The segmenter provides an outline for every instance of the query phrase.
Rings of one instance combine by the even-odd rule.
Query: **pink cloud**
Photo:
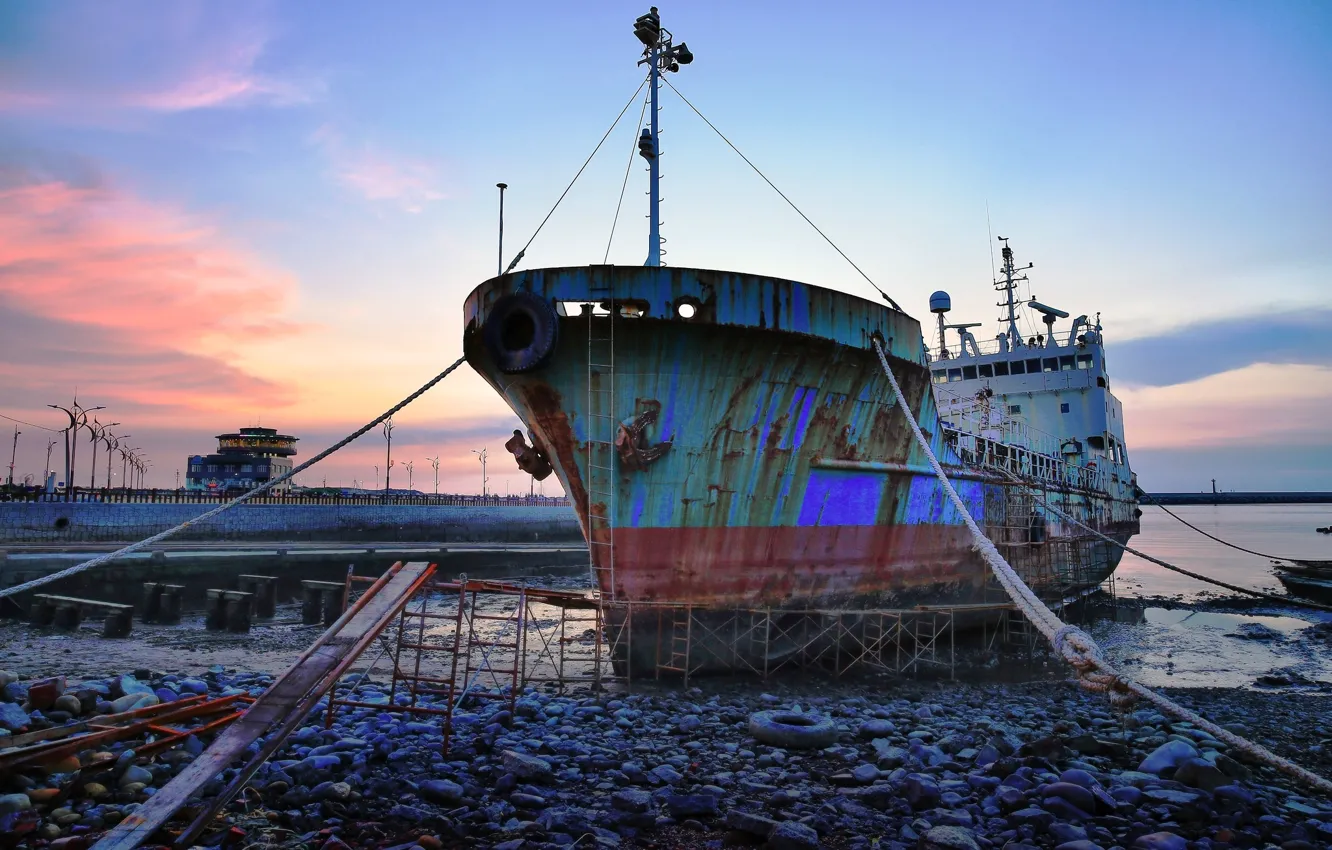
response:
[[[328,156],[334,178],[368,200],[395,202],[408,212],[421,212],[428,203],[444,199],[447,195],[438,187],[440,179],[437,166],[425,160],[402,155],[391,155],[368,144],[353,148],[346,143],[341,133],[325,124],[310,139]]]
[[[292,393],[278,381],[254,375],[235,365],[232,354],[255,339],[297,334],[302,328],[286,316],[295,298],[297,282],[225,242],[211,225],[100,183],[87,187],[0,169],[0,327],[0,336],[11,342],[0,370],[0,383],[14,400],[64,397],[75,382],[128,405],[186,414],[190,411],[290,403]]]

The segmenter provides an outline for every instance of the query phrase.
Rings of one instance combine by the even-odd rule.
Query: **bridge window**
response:
[[[1104,450],[1105,446],[1105,441],[1103,437],[1098,435],[1094,435],[1087,438],[1087,443],[1090,448],[1097,450]]]
[[[1026,372],[1029,374],[1036,374],[1041,372],[1041,361],[1038,357],[1034,359],[1030,359],[1026,361]]]
[[[975,366],[965,366],[963,369],[963,379],[970,380],[977,378],[977,371]]]
[[[1011,373],[1014,375],[1020,375],[1025,374],[1025,366],[1024,361],[1018,360],[1011,363]]]
[[[1044,367],[1043,371],[1050,372],[1059,371],[1059,367],[1058,358],[1044,358]]]
[[[192,473],[198,473],[202,471],[202,466],[198,464],[194,464],[189,467],[189,471]]]
[[[1009,363],[1004,361],[993,363],[995,377],[1006,376],[1009,374]]]
[[[1008,405],[1008,414],[1013,415],[1021,414],[1022,410],[1021,405],[1013,405]]]
[[[991,364],[980,364],[977,368],[979,377],[984,378],[991,378],[994,376],[993,369]]]
[[[1059,363],[1060,371],[1074,370],[1074,356],[1069,355],[1059,357]]]
[[[932,373],[934,383],[946,383],[948,379],[946,371],[941,369],[942,370],[934,370]]]
[[[948,371],[948,382],[958,382],[962,380],[962,370],[959,368],[950,368]]]
[[[1076,363],[1078,369],[1091,369],[1093,357],[1089,354],[1081,354],[1077,356]]]

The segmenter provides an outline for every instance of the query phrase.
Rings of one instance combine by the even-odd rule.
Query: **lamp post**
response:
[[[121,445],[121,441],[128,439],[129,435],[114,436],[108,432],[104,438],[107,449],[107,460],[106,489],[110,490],[112,473],[111,469],[113,453]]]
[[[11,461],[9,468],[8,485],[12,487],[14,482],[14,471],[16,460],[16,451],[18,438],[21,433],[17,425],[14,427],[13,446],[11,456]]]
[[[486,475],[486,470],[487,448],[479,450],[472,450],[473,453],[478,455],[482,469],[482,479],[483,483],[482,498],[486,497],[488,493],[487,488],[488,479]]]
[[[53,449],[57,442],[55,439],[48,439],[48,445],[46,455],[45,473],[44,474],[43,487],[45,488],[47,481],[50,477],[51,472],[50,465],[50,460]]]
[[[391,447],[392,433],[394,425],[391,417],[383,424],[383,433],[386,439],[387,447],[386,452],[385,483],[384,492],[387,497],[390,489],[390,476],[393,463],[391,456]]]
[[[403,464],[407,469],[409,477],[409,482],[408,491],[412,490],[413,486],[413,474],[414,460],[409,460]]]
[[[78,432],[86,425],[88,414],[97,410],[105,409],[103,405],[90,408],[83,408],[79,405],[75,396],[74,402],[71,408],[67,408],[49,403],[48,407],[63,411],[70,419],[69,425],[63,430],[65,434],[65,452],[66,456],[65,471],[66,501],[73,501],[74,489],[73,479],[76,461]]]
[[[439,474],[439,457],[437,456],[433,458],[427,458],[430,460],[434,473],[434,491],[435,495],[438,495]]]
[[[103,426],[95,417],[93,423],[86,426],[90,434],[90,441],[92,444],[92,463],[90,471],[90,481],[89,490],[95,489],[97,444],[103,439],[106,429],[122,424],[118,422],[114,422]]]

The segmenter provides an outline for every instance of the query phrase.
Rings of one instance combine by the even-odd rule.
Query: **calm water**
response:
[[[1332,525],[1332,505],[1269,505],[1171,506],[1170,511],[1211,534],[1245,548],[1280,556],[1332,560],[1332,535],[1318,534],[1314,528]],[[1197,533],[1154,506],[1144,506],[1140,532],[1128,544],[1163,561],[1243,587],[1284,594],[1267,560],[1230,549]],[[1116,574],[1119,593],[1150,596],[1169,596],[1195,600],[1203,594],[1230,592],[1169,571],[1126,553]]]
[[[1089,628],[1109,659],[1149,686],[1198,687],[1252,687],[1261,676],[1288,673],[1332,688],[1332,643],[1308,639],[1302,632],[1315,622],[1332,620],[1332,615],[1261,602],[1249,614],[1179,608],[1149,607],[1130,622],[1099,621]],[[1332,505],[1172,506],[1170,510],[1217,537],[1256,551],[1299,558],[1332,559],[1332,535],[1319,534],[1313,529],[1332,524]],[[1193,531],[1155,506],[1143,507],[1142,530],[1128,545],[1173,564],[1244,587],[1284,594],[1268,560],[1228,548]],[[1233,594],[1126,554],[1116,574],[1116,591],[1121,601],[1139,597],[1171,597],[1193,603]],[[1269,640],[1254,640],[1242,636],[1260,625],[1272,630]]]

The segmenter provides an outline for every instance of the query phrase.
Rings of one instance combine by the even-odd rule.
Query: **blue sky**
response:
[[[185,455],[207,449],[213,434],[262,419],[301,435],[311,451],[376,415],[459,355],[463,296],[495,269],[495,182],[508,182],[507,254],[527,238],[640,81],[632,22],[646,3],[237,3],[17,2],[0,7],[0,256],[1,413],[51,425],[42,405],[79,391],[140,434],[162,486]],[[876,280],[918,318],[935,288],[952,292],[956,318],[994,323],[989,226],[1032,263],[1031,293],[1074,314],[1102,312],[1116,392],[1125,400],[1131,457],[1148,490],[1204,489],[1220,467],[1236,477],[1230,488],[1332,487],[1332,368],[1326,336],[1332,257],[1332,7],[1314,2],[816,4],[684,2],[660,6],[664,22],[698,57],[672,81]],[[768,272],[871,296],[866,284],[668,91],[663,94],[665,230],[669,263]],[[395,443],[417,458],[440,454],[442,487],[474,490],[480,478],[469,450],[493,428],[495,453],[511,425],[506,408],[470,374],[440,388],[400,417]],[[600,262],[636,128],[636,104],[527,254],[527,266]],[[643,262],[645,177],[635,161],[611,261]],[[330,480],[367,479],[380,447],[370,436],[328,463]],[[1253,463],[1267,445],[1310,458],[1307,465]],[[18,470],[42,468],[45,442],[22,440]]]

